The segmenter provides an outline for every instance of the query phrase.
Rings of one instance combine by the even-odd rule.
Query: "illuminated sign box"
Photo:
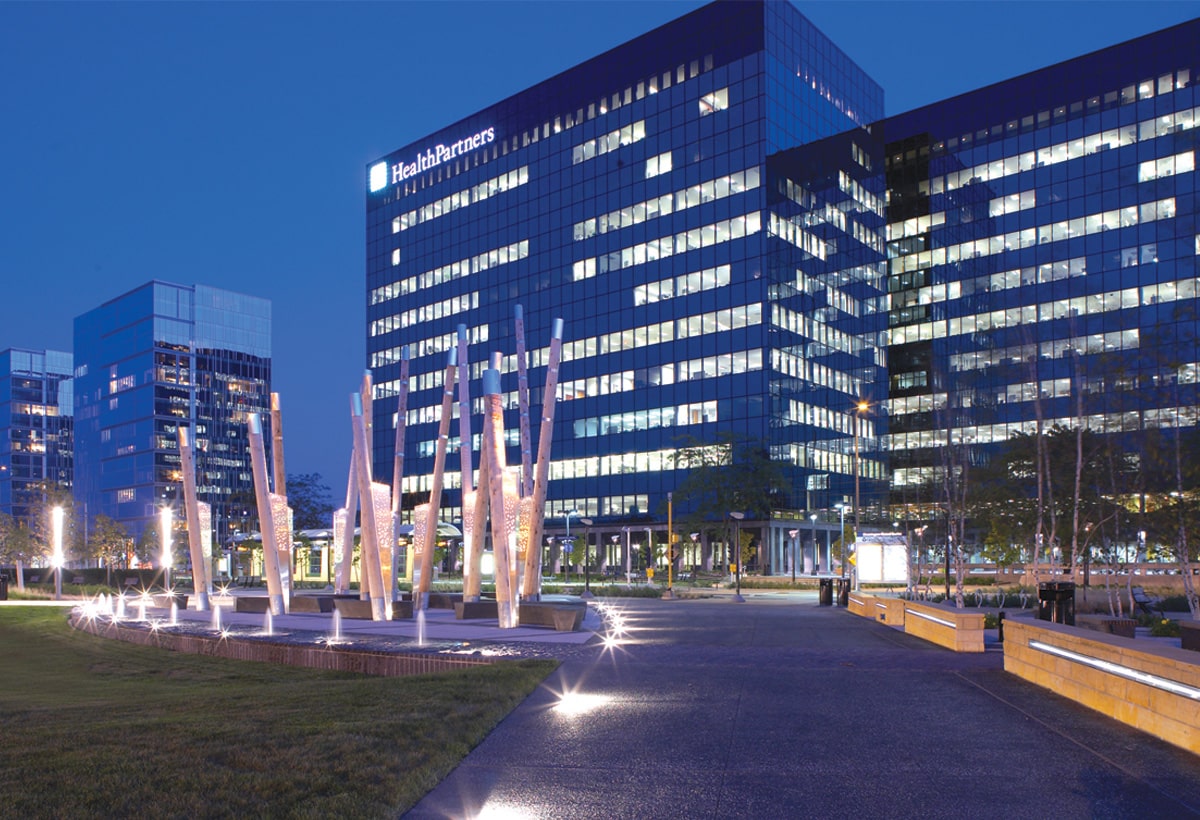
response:
[[[859,533],[855,546],[859,579],[859,583],[874,583],[909,584],[909,545],[905,535],[892,533]]]

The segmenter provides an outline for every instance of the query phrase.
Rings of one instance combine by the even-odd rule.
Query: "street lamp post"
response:
[[[860,528],[859,512],[860,508],[860,459],[859,428],[863,414],[869,409],[869,403],[863,399],[856,404],[854,420],[854,460],[853,464],[854,474],[854,498],[853,521],[856,538]]]
[[[815,513],[810,514],[811,530],[814,553],[814,575],[819,574],[819,551],[816,534],[816,522],[818,515]]]
[[[63,524],[64,512],[62,506],[56,506],[51,510],[52,524],[53,552],[52,561],[56,569],[55,578],[55,600],[61,600],[62,566],[64,562],[63,549]]]
[[[838,502],[834,507],[839,510],[840,516],[840,533],[839,538],[841,558],[841,577],[844,578],[846,573],[845,560],[845,509],[846,505],[842,502]]]
[[[744,512],[738,511],[731,511],[729,514],[730,518],[734,520],[735,524],[734,550],[736,591],[734,600],[738,602],[745,602],[740,590],[740,580],[742,559],[740,541],[740,522],[744,517]]]
[[[170,571],[172,563],[171,546],[172,510],[168,507],[163,507],[160,512],[160,529],[162,544],[162,556],[161,560],[164,573],[164,586],[167,592],[171,592]]]
[[[567,555],[567,559],[564,563],[565,578],[569,583],[570,550],[567,546],[570,542],[570,520],[572,516],[579,516],[578,509],[564,511],[566,526],[565,542],[562,544]]]
[[[792,578],[792,583],[795,584],[796,580],[796,567],[798,555],[798,543],[799,529],[790,529],[788,534],[792,540],[791,570]]]
[[[585,577],[585,589],[580,598],[589,599],[593,597],[590,591],[590,565],[588,540],[589,534],[585,529],[585,540],[583,554]],[[582,516],[579,520],[586,528],[590,528],[593,524],[593,520]]]

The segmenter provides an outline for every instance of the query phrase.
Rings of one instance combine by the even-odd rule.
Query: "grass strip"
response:
[[[380,678],[187,655],[112,641],[69,629],[65,611],[31,607],[0,606],[0,815],[18,817],[394,817],[412,806],[443,777],[558,665],[552,660],[513,661],[451,673],[401,678]]]

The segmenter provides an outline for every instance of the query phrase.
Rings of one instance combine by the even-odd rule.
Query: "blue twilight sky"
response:
[[[365,368],[364,168],[372,160],[701,5],[696,2],[503,2],[297,3],[0,3],[0,346],[71,350],[74,317],[151,279],[227,288],[273,299],[274,388],[282,394],[288,472],[320,472],[339,497],[349,463],[348,397]],[[896,113],[1199,16],[1200,2],[959,2],[798,2],[798,7],[885,88],[887,113]]]

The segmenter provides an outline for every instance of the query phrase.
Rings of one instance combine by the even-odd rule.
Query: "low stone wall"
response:
[[[1200,664],[1193,653],[1181,649],[1092,632],[1043,621],[1016,619],[1005,622],[1004,669],[1015,675],[1196,754],[1200,754]]]
[[[984,614],[978,610],[959,609],[951,606],[908,601],[903,601],[906,612],[904,626],[905,632],[958,652],[984,652]]]
[[[848,596],[847,608],[849,612],[856,615],[874,620],[876,616],[876,596],[870,595],[855,591],[851,591]]]
[[[346,645],[276,643],[265,640],[252,640],[144,629],[103,622],[73,615],[69,621],[74,628],[108,638],[190,654],[196,654],[242,661],[266,662],[307,668],[381,676],[404,676],[447,672],[495,663],[501,660],[482,656],[450,656],[431,653],[398,653],[377,651]]]
[[[848,610],[854,614],[901,629],[907,633],[958,652],[984,652],[984,614],[976,610],[959,609],[949,606],[908,601],[902,599],[851,592],[848,597]]]
[[[900,599],[877,597],[875,601],[875,620],[904,629],[906,628],[906,602]]]

